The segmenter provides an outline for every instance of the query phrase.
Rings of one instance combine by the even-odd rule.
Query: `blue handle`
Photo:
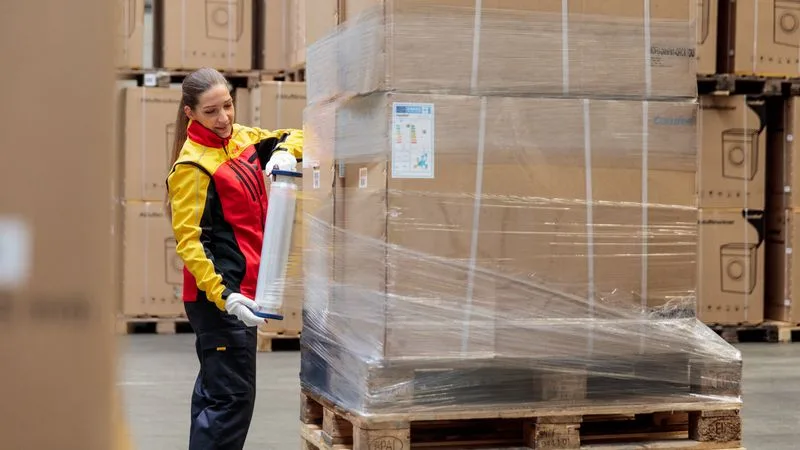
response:
[[[254,311],[254,314],[258,317],[266,319],[280,320],[284,320],[284,316],[282,315],[267,313],[258,312]]]
[[[276,170],[271,171],[271,176],[285,176],[289,177],[302,178],[302,172],[286,171]]]

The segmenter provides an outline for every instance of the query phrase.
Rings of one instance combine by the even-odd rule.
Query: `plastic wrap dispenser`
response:
[[[276,168],[270,175],[272,181],[270,187],[268,210],[265,224],[260,264],[257,281],[257,288],[255,301],[258,307],[255,313],[258,317],[269,319],[283,320],[283,296],[285,285],[285,275],[291,246],[298,188],[296,181],[302,177],[301,173],[293,171],[281,171]]]

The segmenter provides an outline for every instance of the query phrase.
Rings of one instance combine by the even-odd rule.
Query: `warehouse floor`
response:
[[[187,448],[189,400],[198,365],[195,357],[193,334],[179,334],[170,336],[148,335],[134,335],[121,338],[122,362],[120,384],[124,387],[126,406],[137,450],[183,450]],[[797,449],[800,439],[800,344],[740,344],[745,363],[744,388],[744,423],[745,445],[748,450],[782,450]],[[299,351],[260,353],[258,362],[259,378],[257,406],[246,450],[293,450],[299,448],[298,424],[299,410]]]

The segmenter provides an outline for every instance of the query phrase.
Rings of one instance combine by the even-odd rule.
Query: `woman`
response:
[[[268,205],[262,170],[294,170],[302,152],[302,130],[266,130],[236,125],[234,105],[226,79],[218,71],[205,68],[188,75],[182,85],[182,99],[178,113],[171,169],[167,179],[168,203],[178,254],[185,264],[183,298],[187,316],[196,334],[196,349],[201,365],[193,392],[189,450],[241,450],[245,442],[254,408],[256,365],[256,327],[265,321],[253,313],[255,292],[266,213]]]

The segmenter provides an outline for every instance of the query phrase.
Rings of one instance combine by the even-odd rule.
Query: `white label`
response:
[[[793,135],[791,134],[787,134],[786,138],[787,142],[793,142]]]
[[[359,171],[359,188],[362,189],[367,187],[368,185],[368,172],[367,168],[360,168]]]
[[[320,187],[320,170],[318,169],[313,169],[312,180],[313,189],[319,189]]]
[[[148,73],[144,74],[144,86],[149,87],[153,87],[157,86],[157,77],[155,73]]]
[[[29,275],[31,268],[32,239],[29,229],[21,219],[6,217],[0,217],[0,288],[18,288],[25,284]]]
[[[434,105],[430,103],[393,103],[393,117],[391,134],[392,138],[392,178],[434,178],[434,164],[435,160],[434,137],[435,122],[434,117]]]
[[[790,307],[792,304],[792,303],[791,299],[785,299],[784,304],[786,307]]]
[[[786,249],[786,253],[787,255],[791,255],[793,252],[792,248],[787,247]]]
[[[345,177],[345,163],[342,161],[340,161],[338,170],[340,179]]]
[[[784,192],[786,193],[790,193],[791,191],[791,187],[789,186],[785,186],[784,188]]]

